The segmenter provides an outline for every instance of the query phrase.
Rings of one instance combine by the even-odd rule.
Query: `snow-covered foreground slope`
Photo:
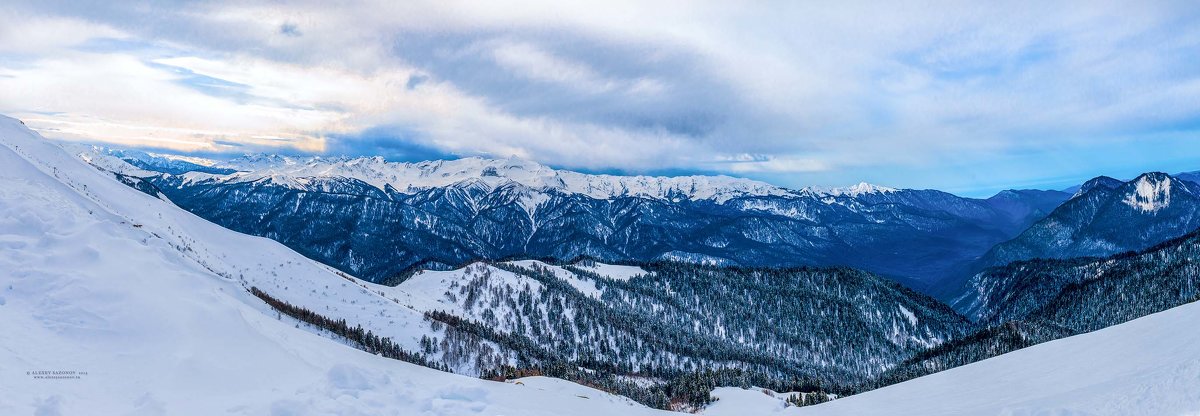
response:
[[[600,392],[557,380],[542,380],[522,385],[492,382],[445,373],[367,354],[301,329],[244,291],[244,284],[252,284],[331,315],[355,315],[352,306],[394,304],[269,240],[232,233],[115,182],[24,129],[17,121],[0,117],[0,279],[0,414],[74,415],[79,414],[314,415],[337,414],[489,414],[532,415],[660,413]],[[389,319],[404,322],[416,313],[397,306],[392,309],[371,308],[376,320]],[[77,378],[46,378],[44,372],[74,371]],[[326,304],[307,305],[327,298]]]
[[[1046,343],[961,367],[813,407],[789,410],[805,415],[1193,415],[1200,412],[1200,330],[1200,303],[1192,303],[1101,330]]]

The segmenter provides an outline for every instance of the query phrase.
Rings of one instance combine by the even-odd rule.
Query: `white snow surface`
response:
[[[648,273],[639,267],[635,266],[615,265],[596,262],[587,266],[577,265],[578,268],[596,273],[603,276],[616,280],[628,280],[636,276]]]
[[[61,147],[81,160],[100,169],[132,176],[143,177],[155,175],[159,173],[138,168],[114,155],[111,150],[99,146],[74,143],[62,143]]]
[[[902,305],[898,305],[900,311],[910,323],[914,326],[918,324],[918,319],[912,311],[906,308]]]
[[[524,260],[520,261],[512,261],[507,263],[517,266],[530,269],[544,269],[549,271],[557,277],[571,285],[581,293],[593,298],[599,299],[602,293],[594,281],[585,276],[578,275],[562,267],[548,264],[540,261],[532,260]],[[625,280],[625,274],[619,274],[615,276],[607,276],[616,280]]]
[[[870,184],[863,181],[858,184],[846,187],[826,189],[814,188],[809,188],[810,191],[820,194],[836,196],[844,196],[855,197],[867,194],[881,193],[885,194],[898,191],[898,189]]]
[[[518,288],[528,284],[535,292],[543,286],[537,280],[522,276],[481,263],[474,263],[466,267],[448,271],[419,271],[396,287],[390,287],[379,285],[372,285],[373,289],[383,291],[387,297],[397,297],[402,305],[410,305],[416,310],[423,312],[440,310],[462,316],[477,318],[478,313],[469,312],[459,301],[454,301],[446,298],[445,292],[456,293],[458,287],[465,285],[486,269],[494,285]]]
[[[146,152],[146,155],[153,158],[160,158],[181,161],[190,163],[202,166],[211,167],[219,163],[219,161],[213,159],[191,156],[162,153]]]
[[[794,413],[797,408],[789,406],[785,401],[790,393],[778,393],[768,390],[757,388],[744,389],[736,387],[719,387],[713,391],[712,396],[716,397],[718,400],[705,409],[704,414],[754,415],[770,415]]]
[[[1169,206],[1171,202],[1171,178],[1165,177],[1158,179],[1152,178],[1147,175],[1143,175],[1137,179],[1135,186],[1135,192],[1127,195],[1123,201],[1127,205],[1146,213],[1155,212]]]
[[[219,161],[212,159],[191,156],[151,152],[127,149],[115,149],[97,145],[93,145],[71,142],[65,142],[58,145],[70,153],[86,161],[98,158],[105,158],[113,160],[105,163],[114,165],[118,162],[125,163],[123,159],[134,159],[149,163],[176,162],[184,162],[201,166],[210,167],[217,165]],[[118,171],[124,174],[125,167],[120,167]],[[132,173],[126,173],[136,176],[143,176]],[[155,174],[158,172],[151,172],[148,174]],[[107,170],[110,166],[104,166]]]
[[[490,277],[490,285],[518,289],[528,284],[536,293],[543,285],[535,279],[513,273],[482,263],[474,263],[465,267],[447,271],[419,271],[396,287],[391,287],[363,282],[372,292],[383,292],[385,298],[398,299],[399,303],[420,312],[441,310],[463,316],[478,317],[481,310],[469,311],[458,301],[449,300],[444,294],[448,291],[454,293],[456,288],[466,284],[486,271]],[[562,267],[535,260],[506,261],[507,264],[530,269],[537,268],[548,270],[558,278],[571,285],[582,294],[599,299],[601,291],[590,277],[576,274]],[[592,267],[579,267],[614,280],[626,280],[636,275],[647,274],[645,270],[635,266],[625,266],[598,263]]]
[[[1053,341],[975,363],[820,405],[790,410],[803,415],[1188,415],[1200,413],[1200,330],[1200,303],[1192,303],[1094,332]]]

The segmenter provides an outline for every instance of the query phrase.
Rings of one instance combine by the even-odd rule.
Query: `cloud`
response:
[[[297,24],[290,22],[286,22],[281,24],[279,29],[281,34],[292,37],[298,37],[302,35]]]
[[[352,134],[337,135],[331,138],[329,152],[333,154],[356,156],[380,156],[390,160],[428,160],[451,159],[457,156],[422,143],[418,138],[419,133],[405,127],[396,125],[374,127],[358,133]]]
[[[532,45],[525,43],[497,42],[487,47],[496,63],[518,76],[526,77],[532,80],[548,82],[566,88],[579,88],[591,93],[602,93],[612,90],[615,86],[613,81],[604,79],[587,66],[583,64],[566,60],[552,55]]]
[[[27,68],[0,70],[10,77],[0,78],[0,89],[9,92],[0,98],[0,108],[22,118],[33,127],[53,132],[51,136],[79,140],[98,140],[136,145],[156,144],[181,150],[211,149],[213,140],[239,140],[251,143],[281,142],[289,146],[310,151],[320,151],[323,147],[322,139],[308,133],[325,128],[342,116],[338,113],[316,109],[274,106],[256,102],[242,102],[187,84],[190,76],[130,55],[69,52],[31,62]]]
[[[784,156],[739,154],[724,157],[712,164],[709,170],[720,172],[729,172],[743,174],[757,173],[776,174],[783,174],[806,173],[827,171],[832,167],[819,158],[790,156]]]
[[[320,1],[289,4],[220,2],[141,5],[42,1],[12,4],[0,17],[0,111],[29,115],[34,126],[61,137],[215,150],[230,142],[315,152],[384,153],[396,158],[442,157],[446,155],[522,156],[560,167],[629,172],[684,171],[737,173],[792,186],[843,184],[878,178],[894,186],[987,188],[994,182],[1033,183],[1040,177],[1087,176],[1110,164],[1105,153],[1136,147],[1182,147],[1175,154],[1200,153],[1185,137],[1200,125],[1200,67],[1191,61],[1200,51],[1200,13],[1185,2],[1147,2],[1134,9],[1117,2],[979,4],[924,2],[811,4],[797,3],[732,4],[721,2],[587,4],[567,2],[363,2],[330,9]],[[1148,156],[1137,161],[1147,170],[1179,166],[1178,162]]]
[[[0,55],[52,53],[97,38],[122,38],[127,36],[125,33],[111,26],[77,18],[23,14],[8,8],[0,12]]]

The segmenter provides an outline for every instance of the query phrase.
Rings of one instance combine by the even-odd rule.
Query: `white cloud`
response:
[[[502,157],[512,155],[543,160],[567,160],[578,156],[579,149],[589,148],[588,160],[576,166],[600,168],[622,165],[646,169],[657,167],[663,153],[686,154],[683,142],[658,133],[636,134],[595,125],[566,123],[549,119],[525,119],[497,112],[480,99],[464,95],[449,84],[430,82],[410,90],[406,85],[409,77],[419,73],[411,69],[382,70],[368,75],[325,67],[302,66],[246,57],[222,60],[187,57],[154,59],[153,63],[247,86],[246,97],[212,96],[180,84],[180,76],[165,68],[151,66],[131,55],[76,52],[34,62],[28,68],[0,70],[0,88],[11,93],[0,98],[0,108],[25,119],[31,126],[52,136],[74,140],[92,140],[193,151],[229,151],[221,143],[235,142],[260,147],[286,146],[306,151],[323,151],[327,134],[349,134],[380,124],[412,125],[430,145],[451,152]]]
[[[0,14],[0,44],[0,51],[35,56],[18,63],[0,60],[0,111],[23,113],[63,136],[212,149],[227,141],[271,145],[280,141],[309,150],[323,149],[331,133],[353,133],[379,125],[398,125],[418,134],[406,138],[447,152],[500,156],[517,155],[567,167],[651,170],[659,168],[710,169],[741,173],[813,173],[872,167],[913,168],[1040,149],[1068,151],[1104,141],[1136,140],[1121,132],[1200,118],[1200,104],[1194,99],[1200,75],[1184,57],[1200,52],[1200,25],[1186,5],[1154,1],[1133,9],[1116,2],[996,4],[937,3],[815,3],[633,2],[625,3],[416,1],[363,3],[331,8],[320,2],[287,5],[223,2],[144,9],[115,5],[95,11],[68,9]],[[414,44],[434,59],[466,49],[494,65],[484,68],[427,67],[396,47]],[[98,53],[71,49],[92,39],[113,37],[171,46],[174,53],[154,55],[135,50]],[[151,62],[242,85],[238,97],[189,88],[177,75]],[[587,114],[512,104],[549,98],[598,110]],[[578,51],[562,45],[563,39],[586,39]],[[736,160],[741,153],[766,155],[753,160]],[[492,82],[484,88],[469,84],[478,78]],[[410,89],[412,76],[427,80]]]
[[[579,87],[595,92],[601,92],[611,90],[615,83],[602,78],[586,65],[556,57],[526,42],[492,42],[486,46],[497,62],[517,75],[527,77],[536,80],[552,82],[569,87]]]
[[[0,69],[0,89],[9,92],[0,97],[0,109],[26,119],[30,125],[48,132],[52,136],[78,140],[95,140],[142,145],[153,145],[184,150],[217,150],[214,141],[243,141],[249,144],[266,144],[254,136],[270,135],[287,138],[289,145],[303,150],[318,151],[324,148],[320,139],[309,134],[337,121],[341,114],[311,109],[275,106],[261,103],[239,103],[205,94],[178,84],[176,76],[160,68],[151,67],[136,57],[127,55],[69,52],[32,62],[24,67]]]
[[[123,38],[127,36],[124,32],[107,25],[99,24],[75,18],[30,15],[8,9],[0,11],[0,53],[41,54],[57,51],[81,44],[91,39],[100,38]]]
[[[801,157],[789,155],[779,156],[771,156],[759,158],[749,158],[744,155],[736,155],[723,162],[728,165],[723,169],[718,169],[736,173],[805,173],[826,171],[830,169],[830,165],[822,159]]]

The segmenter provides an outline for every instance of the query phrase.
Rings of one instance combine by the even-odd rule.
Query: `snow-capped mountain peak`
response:
[[[1158,173],[1149,173],[1139,176],[1134,182],[1134,190],[1125,196],[1123,203],[1144,213],[1155,212],[1170,205],[1171,201],[1172,178],[1166,174]]]
[[[72,152],[86,159],[114,158],[106,169],[141,176],[140,172],[131,172],[118,166],[121,159],[138,167],[182,176],[187,181],[207,181],[230,183],[264,182],[288,186],[304,187],[320,178],[345,178],[359,180],[379,189],[411,194],[434,188],[477,189],[482,186],[489,190],[515,185],[538,193],[555,192],[581,195],[596,199],[633,197],[671,201],[710,201],[721,204],[738,197],[857,197],[865,195],[894,193],[901,190],[864,182],[847,187],[833,188],[810,187],[794,190],[750,179],[718,175],[662,176],[595,174],[557,169],[532,161],[515,157],[492,159],[479,157],[413,162],[390,162],[381,157],[307,156],[289,156],[273,154],[247,154],[225,161],[167,156],[141,152],[92,147],[72,147]],[[183,164],[202,169],[189,169]]]
[[[1125,182],[1108,176],[1099,176],[1083,183],[1071,198],[1073,199],[1085,194],[1096,188],[1101,188],[1114,189],[1124,185]]]
[[[231,169],[215,167],[220,162],[216,160],[198,157],[161,153],[146,152],[138,150],[126,149],[115,149],[94,145],[75,143],[62,143],[61,147],[68,152],[89,163],[107,170],[137,176],[142,176],[156,174],[160,172],[178,174],[187,172],[232,173]]]
[[[844,196],[855,197],[867,194],[885,194],[899,191],[898,189],[872,184],[865,182],[860,182],[858,184],[846,187],[832,188],[827,189],[809,188],[817,193],[835,196]]]
[[[240,172],[225,177],[209,176],[204,178],[232,182],[256,181],[266,178],[276,178],[276,182],[283,182],[280,177],[341,177],[357,179],[382,189],[388,186],[400,192],[409,193],[439,187],[476,186],[479,182],[495,187],[513,182],[538,191],[554,190],[602,199],[622,197],[639,197],[666,200],[713,200],[719,203],[741,196],[791,195],[793,191],[758,181],[724,176],[689,176],[669,177],[590,174],[554,169],[536,162],[516,158],[490,159],[475,157],[417,162],[389,162],[379,157],[350,158],[294,157],[271,155],[246,155],[220,165]]]
[[[244,171],[251,171],[258,170],[274,166],[287,165],[292,165],[296,164],[295,158],[285,156],[270,154],[245,154],[245,155],[232,159],[222,163],[223,166]]]

